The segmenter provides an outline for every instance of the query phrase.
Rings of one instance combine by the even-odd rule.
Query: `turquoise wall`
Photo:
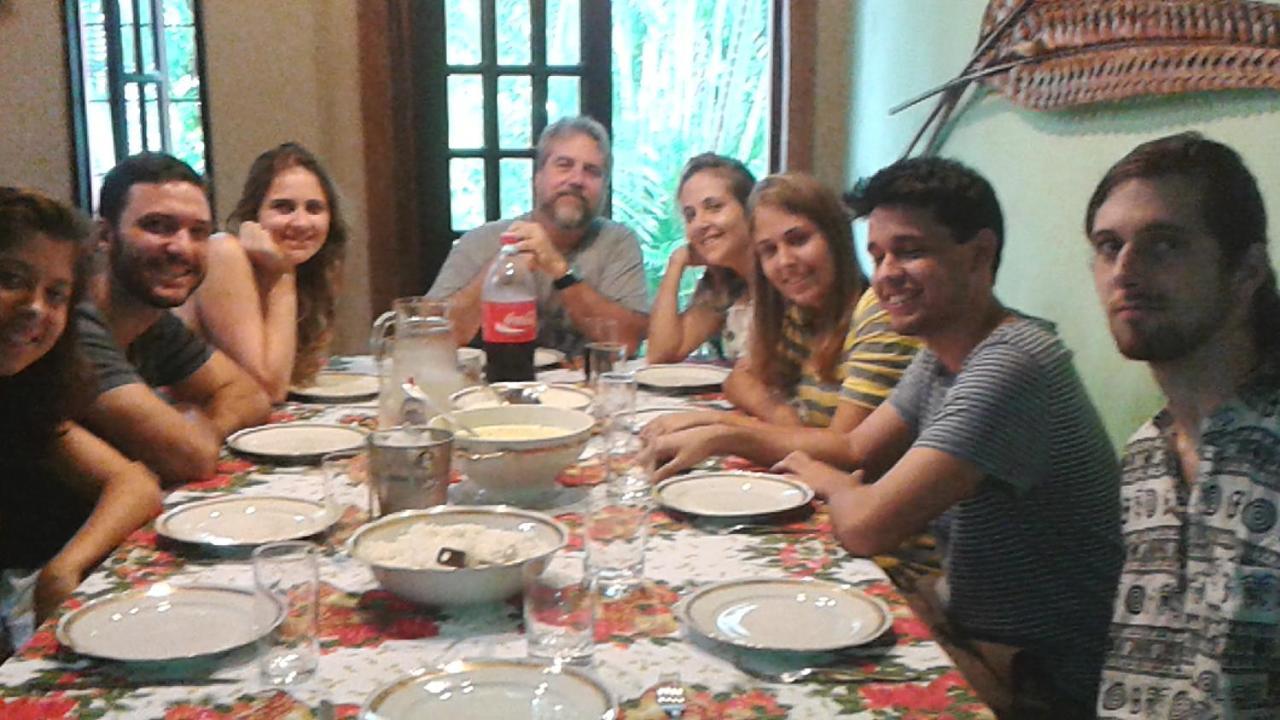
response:
[[[1007,305],[1052,320],[1075,355],[1078,368],[1117,445],[1160,406],[1161,398],[1144,365],[1123,359],[1114,348],[1087,267],[1088,253],[1082,227],[1087,198],[1106,169],[1136,144],[1163,135],[1193,128],[1240,151],[1259,181],[1271,212],[1272,260],[1280,215],[1280,93],[1257,91],[1201,94],[1168,99],[1151,99],[1058,112],[1034,112],[1014,105],[999,95],[983,90],[973,97],[952,127],[940,154],[963,161],[983,173],[994,184],[1005,211],[1007,238],[996,292]],[[932,99],[894,117],[887,109],[954,76],[966,64],[976,41],[985,0],[858,0],[852,20],[852,91],[850,114],[852,137],[845,173],[850,179],[865,176],[899,157],[933,105]]]

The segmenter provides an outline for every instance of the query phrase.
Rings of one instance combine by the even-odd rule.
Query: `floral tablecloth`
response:
[[[715,535],[655,510],[646,557],[646,584],[641,590],[599,606],[592,671],[615,693],[622,716],[631,720],[666,717],[655,701],[654,688],[660,673],[678,670],[689,691],[685,718],[986,718],[993,717],[874,562],[850,556],[833,543],[822,510],[782,532],[763,535]],[[0,718],[97,717],[214,718],[310,718],[331,703],[338,717],[353,717],[373,689],[417,668],[468,657],[522,657],[525,652],[519,601],[451,609],[417,607],[378,588],[368,569],[342,552],[342,543],[364,519],[364,488],[348,486],[340,498],[349,505],[340,523],[324,538],[320,627],[322,658],[314,679],[283,691],[260,683],[251,648],[158,670],[87,660],[60,646],[53,634],[57,617],[44,624],[33,640],[0,668]],[[804,576],[850,583],[887,603],[894,616],[892,646],[844,662],[885,677],[910,677],[909,681],[867,681],[845,684],[762,682],[743,672],[737,663],[772,661],[690,636],[679,624],[673,609],[679,599],[700,585],[723,579]],[[110,593],[162,581],[253,586],[248,558],[170,545],[149,527],[132,534],[75,593],[63,612]],[[321,483],[316,470],[259,466],[226,455],[213,478],[185,486],[167,497],[166,506],[226,493],[309,495]],[[582,495],[573,488],[600,482],[604,475],[594,440],[579,463],[561,475],[563,504],[548,510],[577,532],[581,525]],[[329,407],[288,404],[278,409],[273,421],[322,420],[371,426],[377,410],[371,405]],[[640,405],[669,405],[673,400],[641,394]],[[193,628],[191,632],[217,632],[217,628]]]

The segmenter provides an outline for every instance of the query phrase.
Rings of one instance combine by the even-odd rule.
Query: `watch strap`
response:
[[[580,280],[571,267],[565,274],[552,282],[553,288],[557,290],[564,290],[580,282]]]

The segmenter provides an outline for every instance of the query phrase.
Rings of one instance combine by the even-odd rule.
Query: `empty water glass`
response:
[[[607,485],[612,492],[649,492],[651,485],[651,475],[652,469],[642,464],[643,452],[643,442],[638,436],[634,435],[622,423],[615,423],[613,427],[604,434],[605,445],[604,458]]]
[[[616,597],[638,587],[643,580],[646,538],[648,534],[651,494],[647,489],[621,492],[603,484],[592,488],[589,497],[589,511],[585,523],[586,546],[591,575],[600,593],[607,597]]]
[[[279,611],[279,622],[259,639],[259,665],[264,682],[271,685],[290,685],[305,681],[313,675],[318,664],[318,612],[319,590],[318,551],[315,545],[300,540],[261,545],[251,554],[255,584],[259,601],[274,604]],[[204,631],[217,631],[207,627]]]
[[[637,388],[637,381],[633,372],[612,371],[601,374],[596,385],[596,393],[593,405],[595,416],[609,425],[625,429],[630,429],[630,417],[635,411]]]
[[[584,370],[588,387],[595,389],[602,373],[618,370],[627,357],[627,348],[622,339],[617,321],[611,318],[597,317],[589,320],[590,340],[584,347]]]
[[[542,561],[527,562],[523,567],[523,609],[529,656],[561,662],[589,662],[593,650],[594,638],[595,601],[585,554],[581,552],[557,551]]]

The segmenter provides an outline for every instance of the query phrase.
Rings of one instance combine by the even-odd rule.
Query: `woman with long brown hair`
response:
[[[889,393],[912,358],[919,343],[894,333],[854,258],[851,219],[837,195],[806,174],[792,173],[768,176],[755,187],[748,201],[752,244],[757,259],[753,289],[753,321],[750,353],[738,362],[725,385],[726,397],[747,414],[710,411],[663,416],[648,425],[643,433],[662,464],[656,477],[665,477],[714,454],[738,454],[758,462],[774,462],[803,445],[801,428],[840,437],[859,424]],[[795,430],[778,432],[780,426]]]
[[[69,420],[85,401],[77,394],[84,384],[70,311],[83,290],[88,257],[83,242],[88,233],[88,222],[75,211],[33,190],[0,186],[0,435],[5,439],[0,448],[0,659],[7,654],[7,646],[21,644],[34,626],[63,601],[97,562],[159,510],[161,497],[157,478],[139,463],[131,462],[99,438]]]
[[[712,153],[702,153],[689,160],[681,174],[677,190],[677,201],[685,224],[686,244],[670,253],[667,268],[650,311],[647,357],[651,363],[679,362],[707,341],[712,341],[723,359],[734,360],[744,353],[749,325],[738,326],[737,318],[750,318],[750,296],[748,282],[753,272],[754,258],[751,248],[746,203],[756,179],[740,161]],[[687,268],[701,265],[706,268],[685,311],[678,311],[678,295],[682,275]]]
[[[236,235],[219,235],[210,239],[207,278],[179,312],[185,321],[254,376],[274,401],[284,400],[290,385],[309,382],[323,365],[333,334],[337,288],[348,236],[334,183],[314,155],[297,143],[285,143],[260,155],[252,164],[240,198],[228,221]]]

